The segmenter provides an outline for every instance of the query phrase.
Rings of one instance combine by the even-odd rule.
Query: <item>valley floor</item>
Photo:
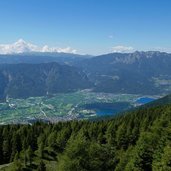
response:
[[[89,119],[103,116],[108,115],[114,115],[129,109],[133,107],[136,107],[143,104],[153,100],[159,98],[159,96],[145,96],[130,94],[122,94],[100,93],[95,93],[88,90],[80,91],[73,93],[57,94],[50,97],[42,96],[44,97],[32,97],[25,99],[7,99],[5,103],[0,103],[0,125],[6,124],[10,124],[23,123],[21,124],[29,123],[33,123],[39,120],[46,122],[50,122],[55,123],[59,121],[67,121],[76,119],[80,120],[81,119]],[[92,106],[87,109],[86,105]],[[106,107],[107,103],[109,108]]]

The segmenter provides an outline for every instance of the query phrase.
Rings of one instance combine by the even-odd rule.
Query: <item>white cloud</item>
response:
[[[46,44],[45,47],[44,45],[40,51],[43,52],[58,52],[71,53],[76,53],[77,51],[78,50],[73,49],[70,47],[63,48],[57,47],[48,47]]]
[[[60,48],[62,47],[50,47],[46,45],[42,47],[40,47],[38,46],[27,42],[22,39],[20,39],[16,42],[11,44],[0,44],[0,54],[15,54],[29,52],[56,52],[71,53],[75,53],[78,51],[74,49],[73,49],[70,47]]]
[[[117,52],[122,53],[120,52],[124,53],[129,52],[131,52],[135,49],[133,47],[129,46],[117,45],[119,46],[116,46],[112,47],[112,52]]]
[[[153,51],[157,51],[164,52],[171,53],[171,47],[157,47],[149,49]]]

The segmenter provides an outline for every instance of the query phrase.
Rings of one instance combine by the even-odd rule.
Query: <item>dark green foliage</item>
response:
[[[72,171],[70,170],[79,171],[114,171],[112,170],[121,171],[159,171],[157,170],[167,171],[171,170],[171,105],[165,105],[149,108],[139,109],[114,118],[114,119],[109,120],[89,122],[91,121],[82,121],[60,122],[56,124],[52,124],[36,123],[31,126],[29,125],[14,125],[0,126],[0,150],[1,164],[8,163],[14,160],[14,165],[19,170],[23,168],[34,168],[38,170],[46,170],[46,160],[57,161],[56,169],[60,171]]]
[[[13,170],[16,171],[22,171],[22,165],[18,151],[15,155],[14,159],[14,163]]]
[[[27,160],[29,163],[29,165],[31,165],[33,160],[33,156],[34,154],[32,149],[30,145],[26,152]]]
[[[44,161],[43,163],[42,159],[37,169],[39,171],[46,171],[46,167]]]

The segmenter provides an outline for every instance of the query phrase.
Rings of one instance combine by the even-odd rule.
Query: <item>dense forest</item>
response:
[[[17,171],[24,170],[38,170],[42,171],[46,170],[67,171],[143,171],[167,171],[171,170],[171,105],[162,105],[149,108],[139,109],[127,113],[108,120],[96,121],[80,121],[62,122],[55,124],[36,123],[32,125],[12,125],[0,126],[0,166],[5,164],[10,163],[8,167],[1,169],[8,170],[13,170]]]

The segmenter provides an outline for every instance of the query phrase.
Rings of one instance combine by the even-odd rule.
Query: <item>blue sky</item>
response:
[[[128,50],[156,50],[171,51],[171,0],[0,0],[0,44],[9,44],[15,42],[21,38],[28,42],[41,46],[47,45],[51,47],[71,47],[77,50],[78,53],[97,54],[107,53],[120,48]]]

